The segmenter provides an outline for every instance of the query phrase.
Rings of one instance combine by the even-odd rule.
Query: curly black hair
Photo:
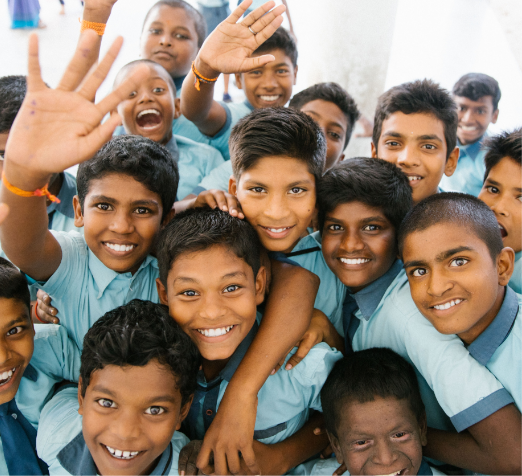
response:
[[[6,133],[11,129],[12,125],[25,97],[27,89],[27,81],[25,76],[16,75],[1,77],[0,80],[0,133]]]

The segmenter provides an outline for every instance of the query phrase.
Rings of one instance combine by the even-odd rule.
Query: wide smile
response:
[[[356,258],[352,258],[340,257],[336,259],[341,262],[343,267],[349,268],[350,269],[359,268],[363,267],[371,261],[373,261],[369,258],[364,257]]]
[[[161,113],[159,110],[152,108],[141,111],[138,113],[135,119],[136,125],[143,130],[147,132],[151,132],[158,129],[162,127],[163,123],[163,118]]]
[[[198,337],[202,340],[208,342],[214,342],[212,343],[220,342],[229,338],[232,332],[233,334],[238,325],[229,325],[224,327],[214,328],[198,328],[194,329]]]
[[[144,451],[140,451],[122,450],[110,447],[106,445],[102,444],[101,445],[111,457],[117,460],[122,461],[126,461],[133,460],[139,456],[144,453]]]
[[[474,132],[478,131],[478,127],[476,126],[468,126],[459,124],[458,128],[459,127],[463,132]]]
[[[501,235],[503,239],[507,237],[508,235],[508,233],[504,226],[499,222],[498,225]]]
[[[118,257],[124,257],[130,255],[137,248],[137,244],[127,243],[120,243],[106,242],[102,242],[104,249],[112,255]]]
[[[420,183],[423,178],[422,176],[415,174],[406,174],[409,181],[410,186],[414,187],[420,184]]]
[[[456,298],[444,302],[442,303],[431,306],[430,309],[433,309],[439,312],[443,312],[443,313],[449,310],[451,310],[450,312],[454,311],[460,304],[466,301],[465,299],[461,298]]]
[[[265,232],[270,238],[277,239],[282,239],[287,237],[291,232],[295,225],[283,227],[268,227],[259,225],[260,228],[265,231]]]
[[[0,391],[4,391],[7,387],[9,387],[13,380],[16,375],[17,371],[20,367],[18,366],[0,373]]]
[[[257,95],[257,98],[268,105],[275,105],[279,100],[283,96],[279,94],[275,95],[263,94],[265,95]]]

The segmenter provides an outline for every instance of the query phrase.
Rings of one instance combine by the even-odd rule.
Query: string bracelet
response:
[[[195,80],[194,85],[197,91],[200,91],[200,85],[201,83],[210,84],[216,82],[218,78],[206,78],[200,74],[197,70],[195,66],[195,60],[194,62],[193,60],[191,69],[196,79]]]
[[[86,30],[91,29],[95,31],[99,36],[103,36],[104,32],[105,32],[106,24],[104,23],[99,23],[83,20],[80,21],[81,25],[81,33],[82,33]]]
[[[42,323],[43,324],[48,324],[48,322],[44,321],[43,320],[39,318],[37,311],[38,301],[35,301],[34,308],[34,312],[36,319]]]
[[[59,199],[54,195],[49,192],[48,188],[48,184],[41,188],[31,192],[22,190],[14,186],[8,182],[5,176],[5,172],[2,172],[2,182],[10,192],[19,196],[24,197],[40,197],[44,196],[52,202],[60,203],[60,199]]]

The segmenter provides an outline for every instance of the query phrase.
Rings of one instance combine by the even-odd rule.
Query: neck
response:
[[[172,138],[173,137],[172,130],[172,126],[171,126],[169,131],[165,137],[160,141],[160,144],[165,146]]]
[[[216,378],[219,374],[225,367],[230,359],[230,358],[219,360],[210,360],[203,358],[202,361],[202,369],[206,380],[209,382]]]

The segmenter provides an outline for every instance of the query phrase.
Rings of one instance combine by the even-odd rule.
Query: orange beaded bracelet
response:
[[[52,202],[60,203],[60,199],[59,199],[54,195],[49,192],[48,187],[48,183],[43,187],[32,192],[22,190],[14,186],[8,182],[5,176],[4,172],[2,172],[2,181],[6,188],[12,193],[22,197],[30,197],[34,196],[38,197],[45,196]]]
[[[82,34],[85,30],[91,29],[95,31],[99,36],[103,36],[104,32],[105,32],[106,24],[104,23],[100,23],[92,22],[84,20],[81,20],[81,30]]]
[[[194,85],[197,91],[200,91],[200,83],[202,82],[208,84],[210,84],[216,82],[218,78],[206,78],[200,74],[197,70],[195,66],[195,61],[193,61],[192,64],[192,71],[196,79],[195,80]]]

